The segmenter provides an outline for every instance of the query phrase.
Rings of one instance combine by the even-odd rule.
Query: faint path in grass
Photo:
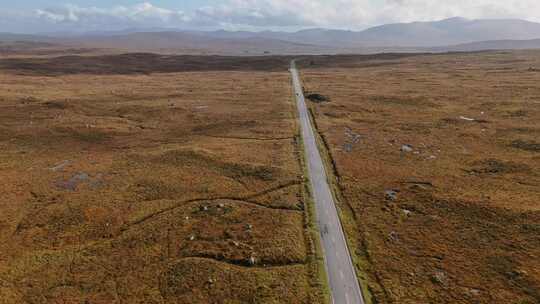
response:
[[[279,190],[301,184],[301,181],[292,181],[287,183],[279,185],[251,195],[235,197],[233,196],[213,197],[199,198],[192,199],[179,202],[169,207],[150,214],[130,223],[125,225],[121,230],[123,232],[127,230],[131,227],[145,222],[155,217],[185,206],[184,205],[201,202],[210,202],[214,201],[225,200],[240,204],[248,204],[268,209],[288,211],[299,212],[303,212],[303,210],[296,208],[292,208],[271,206],[254,201],[252,200],[254,199]]]
[[[290,140],[294,140],[294,136],[282,137],[271,138],[271,137],[266,138],[264,137],[247,137],[227,136],[208,135],[204,134],[198,134],[198,136],[222,139],[243,140],[265,141],[273,141]]]

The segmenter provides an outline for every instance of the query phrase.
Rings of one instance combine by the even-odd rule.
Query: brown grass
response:
[[[35,59],[21,60],[29,69],[15,67],[16,71],[0,73],[0,179],[3,187],[0,197],[0,303],[318,303],[321,299],[311,235],[307,230],[302,174],[297,157],[296,130],[288,73],[224,71],[218,72],[163,73],[151,75],[82,75],[77,71],[54,73],[56,77],[38,76],[52,73]],[[178,65],[198,65],[183,58],[176,58]],[[80,61],[62,69],[78,66],[93,68]]]
[[[329,97],[333,102],[311,105],[320,131],[330,148],[343,197],[342,209],[348,233],[356,247],[357,261],[369,278],[369,284],[377,303],[536,303],[540,301],[540,241],[538,232],[540,185],[538,145],[540,136],[540,74],[528,68],[540,65],[540,54],[536,52],[489,52],[470,54],[426,55],[384,60],[384,65],[375,58],[371,61],[349,56],[347,65],[343,60],[329,58],[327,62],[311,65],[305,62],[303,76],[306,89]],[[393,201],[384,194],[388,190],[396,190],[398,199]],[[412,145],[413,152],[401,151],[403,145]],[[352,141],[356,133],[361,137],[359,141]]]

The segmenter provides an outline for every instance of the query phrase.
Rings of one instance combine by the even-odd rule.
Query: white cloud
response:
[[[216,27],[246,29],[279,28],[293,29],[305,27],[320,27],[361,29],[371,26],[386,23],[437,20],[457,16],[473,19],[478,18],[519,18],[540,22],[540,0],[534,0],[401,0],[223,0],[222,4],[202,7],[190,12],[185,12],[159,7],[149,2],[145,2],[131,6],[115,6],[111,8],[85,7],[70,5],[37,9],[32,17],[18,18],[19,23],[38,24],[40,30],[57,30],[68,29],[91,30],[110,30],[134,27],[218,28]]]
[[[115,29],[128,26],[177,26],[189,21],[189,16],[181,11],[175,11],[155,6],[147,1],[130,7],[122,6],[116,6],[112,8],[82,7],[74,5],[69,5],[52,8],[36,10],[36,16],[46,22],[52,23],[58,26],[77,25],[93,29],[110,29],[111,27]]]
[[[232,23],[243,23],[248,22],[275,26],[295,24],[296,25],[314,25],[330,27],[340,27],[357,29],[369,26],[392,22],[402,22],[436,20],[458,16],[474,19],[479,18],[521,18],[540,22],[540,0],[455,0],[451,1],[443,0],[315,0],[230,0],[226,10],[220,10],[214,11],[214,17],[219,18],[225,16]],[[257,12],[263,18],[250,18],[253,12]]]

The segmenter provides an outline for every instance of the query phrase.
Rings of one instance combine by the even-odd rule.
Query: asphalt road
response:
[[[292,75],[303,139],[304,143],[306,160],[316,208],[317,219],[321,236],[321,241],[324,252],[326,269],[333,303],[338,304],[364,304],[361,290],[357,279],[334,200],[328,182],[327,176],[316,141],[313,129],[306,105],[302,87],[296,66],[293,60],[290,71]]]

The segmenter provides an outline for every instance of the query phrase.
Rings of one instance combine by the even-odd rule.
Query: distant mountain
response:
[[[285,54],[318,53],[330,52],[332,50],[327,47],[286,41],[254,35],[247,35],[244,37],[222,37],[210,33],[194,32],[137,32],[133,33],[108,35],[104,36],[95,35],[79,37],[65,38],[54,41],[72,45],[80,45],[85,47],[141,51],[156,52],[172,52],[179,51],[185,53],[232,54]]]
[[[5,42],[26,41],[34,41],[38,40],[43,39],[43,37],[39,35],[16,34],[12,33],[6,33],[0,32],[0,42]]]
[[[529,48],[539,47],[533,39],[540,39],[540,23],[514,19],[482,20],[472,20],[461,18],[452,18],[439,21],[389,24],[367,29],[363,31],[354,31],[323,29],[311,29],[293,32],[264,31],[260,32],[238,31],[185,31],[165,29],[131,29],[113,32],[69,33],[60,33],[37,36],[28,35],[0,34],[0,41],[5,40],[37,41],[88,48],[104,48],[131,51],[142,51],[168,53],[223,54],[319,54],[391,52],[423,52],[427,51]],[[515,43],[509,40],[523,40],[523,42]]]
[[[342,30],[314,29],[304,30],[292,33],[267,31],[263,32],[230,32],[226,31],[206,32],[198,32],[199,35],[217,38],[245,38],[260,37],[298,43],[338,48],[396,47],[432,47],[452,45],[491,40],[506,40],[510,39],[521,40],[540,39],[540,23],[514,19],[486,20],[470,20],[462,18],[452,18],[433,22],[421,22],[390,24],[374,27],[359,32]]]
[[[375,46],[428,47],[451,45],[492,40],[528,40],[540,38],[540,23],[536,23],[527,21],[510,19],[502,20],[470,20],[462,18],[453,18],[435,22],[418,22],[402,24],[392,24],[375,27],[358,33],[354,35],[354,40],[364,45]]]

